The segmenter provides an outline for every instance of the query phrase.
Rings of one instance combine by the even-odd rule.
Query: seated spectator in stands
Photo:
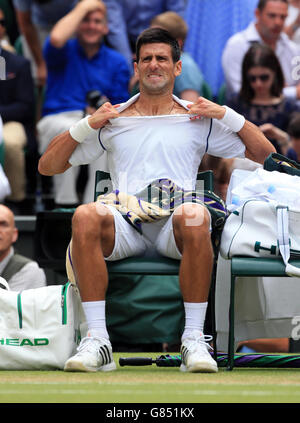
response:
[[[291,120],[287,129],[287,133],[289,134],[290,138],[290,144],[285,153],[286,156],[291,159],[299,163],[300,163],[300,112],[299,114],[297,113]]]
[[[128,87],[130,75],[129,68],[125,59],[120,53],[109,48],[103,43],[103,38],[108,32],[106,17],[106,8],[103,2],[99,0],[85,0],[78,3],[73,10],[57,22],[46,41],[44,48],[44,54],[48,69],[47,89],[43,109],[43,117],[38,123],[39,152],[44,153],[53,137],[67,130],[85,115],[88,103],[87,96],[91,91],[97,90],[100,98],[94,109],[100,106],[102,101],[108,100],[114,105],[125,101],[129,98]],[[76,207],[80,201],[76,188],[76,180],[79,168],[70,168],[65,173],[53,176],[54,188],[54,199],[57,207]],[[95,162],[90,169],[98,168],[104,170],[99,162]],[[87,114],[92,114],[90,109]],[[92,177],[94,181],[94,169]]]
[[[26,148],[26,158],[32,158],[36,170],[37,168],[37,145],[35,135],[34,106],[34,86],[31,74],[29,61],[22,57],[0,48],[0,55],[5,59],[5,80],[0,80],[0,115],[3,121],[3,136],[5,148],[5,153],[4,170],[10,184],[11,190],[11,194],[7,199],[14,208],[16,213],[22,212],[26,196],[26,189],[25,146]],[[0,10],[0,39],[5,38],[5,20],[2,10]]]
[[[264,134],[272,143],[278,152],[282,153],[285,148],[288,144],[289,139],[286,131],[293,112],[298,112],[300,109],[295,100],[289,99],[283,95],[284,77],[279,61],[271,48],[265,45],[256,43],[249,49],[244,58],[242,65],[242,85],[239,94],[228,100],[228,105],[238,112],[243,114],[248,120],[260,127]]]
[[[47,76],[47,68],[42,53],[42,47],[45,40],[49,34],[54,24],[71,10],[77,2],[77,0],[13,0],[13,4],[15,9],[19,29],[22,36],[22,46],[24,56],[29,59],[32,65],[31,71],[37,85],[43,86],[45,84]]]
[[[300,99],[300,90],[299,77],[296,71],[298,62],[295,63],[295,59],[300,55],[300,46],[291,41],[283,31],[285,22],[288,12],[288,4],[287,0],[259,0],[257,7],[255,11],[256,21],[251,23],[245,30],[237,33],[228,40],[223,51],[222,63],[225,76],[226,90],[226,95],[229,96],[240,91],[241,85],[241,69],[244,56],[253,43],[257,42],[261,44],[265,44],[273,49],[281,65],[284,76],[284,96],[294,98]]]
[[[18,240],[18,230],[15,225],[14,215],[10,209],[4,205],[0,205],[0,276],[4,278],[8,283],[10,289],[14,291],[18,291],[46,286],[46,277],[44,271],[40,268],[36,262],[30,259],[16,253],[14,249],[13,244]]]
[[[130,67],[131,72],[133,73],[133,65],[136,39],[141,32],[150,26],[151,19],[157,15],[167,11],[172,11],[177,13],[183,17],[185,9],[185,0],[153,0],[149,1],[141,0],[103,0],[107,8],[108,23],[110,30],[107,36],[107,39],[110,46],[125,56]]]
[[[178,97],[185,100],[196,102],[198,97],[202,95],[202,88],[204,80],[201,71],[196,63],[189,53],[183,51],[184,43],[187,36],[188,28],[186,23],[182,17],[176,13],[171,11],[167,11],[154,17],[151,22],[151,27],[158,27],[167,30],[178,42],[181,49],[182,72],[175,80],[174,90],[173,93]]]

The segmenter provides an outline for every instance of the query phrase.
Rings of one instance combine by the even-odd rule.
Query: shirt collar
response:
[[[132,97],[126,102],[121,104],[120,107],[117,108],[118,112],[121,112],[127,108],[131,105],[137,100],[140,95],[140,93],[138,93]],[[179,98],[173,94],[173,99],[182,106],[186,109],[189,110],[187,106],[187,104],[189,104],[193,102],[183,100]]]

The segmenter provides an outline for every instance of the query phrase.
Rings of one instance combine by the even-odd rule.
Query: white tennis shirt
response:
[[[205,153],[215,156],[227,158],[236,157],[245,157],[245,146],[237,134],[232,131],[216,119],[204,118],[198,120],[190,121],[190,115],[184,114],[177,114],[173,115],[119,117],[110,120],[110,124],[103,127],[94,135],[78,145],[68,161],[72,166],[90,163],[95,160],[106,151],[109,171],[114,188],[131,194],[135,194],[157,179],[162,178],[170,179],[179,186],[186,189],[194,189],[199,166]],[[119,107],[120,112],[136,101],[139,95],[138,94]],[[188,102],[173,96],[174,100],[186,108]]]

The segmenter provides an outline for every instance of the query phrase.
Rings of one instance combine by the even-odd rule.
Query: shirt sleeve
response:
[[[18,291],[46,286],[47,285],[46,280],[46,276],[44,270],[40,268],[36,262],[30,262],[27,264],[8,281],[10,289],[13,291]]]
[[[229,39],[225,46],[222,57],[222,65],[224,73],[225,78],[226,90],[228,94],[237,93],[240,91],[241,83],[241,74],[242,62],[244,55],[248,48],[248,45],[245,46],[246,41],[242,43],[237,37]]]
[[[239,136],[234,132],[233,132],[226,126],[217,119],[212,119],[211,124],[207,138],[207,153],[216,157],[231,158],[237,157],[244,158],[246,149],[244,144]]]
[[[297,98],[297,87],[295,86],[288,86],[283,88],[283,93],[285,97],[295,99]]]
[[[97,131],[96,137],[94,134],[90,137],[85,140],[81,143],[79,143],[69,159],[69,163],[73,166],[83,165],[84,164],[88,164],[94,161],[99,158],[103,154],[105,150],[101,144],[100,135],[101,131]]]

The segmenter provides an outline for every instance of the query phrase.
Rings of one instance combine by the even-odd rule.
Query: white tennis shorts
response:
[[[120,260],[128,257],[135,256],[153,257],[160,255],[172,258],[173,259],[181,260],[182,256],[176,244],[173,231],[173,226],[172,221],[174,213],[170,216],[151,223],[142,223],[142,235],[131,225],[127,222],[119,212],[112,206],[106,205],[110,210],[114,216],[115,230],[115,243],[114,248],[110,256],[106,257],[105,260],[110,261]]]

